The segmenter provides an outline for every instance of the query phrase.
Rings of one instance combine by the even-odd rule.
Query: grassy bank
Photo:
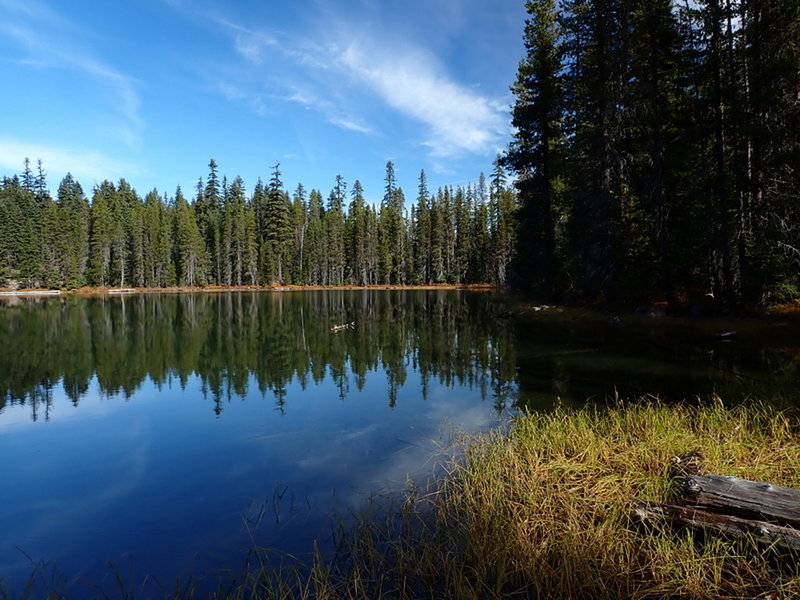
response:
[[[800,488],[800,421],[795,414],[753,405],[728,409],[718,402],[699,407],[667,407],[654,402],[606,409],[558,410],[550,414],[532,414],[518,420],[507,435],[498,433],[469,441],[465,459],[454,467],[436,493],[412,496],[398,515],[375,511],[349,536],[346,552],[335,561],[317,563],[305,593],[320,598],[776,598],[800,596],[800,566],[794,557],[750,543],[671,531],[642,531],[631,520],[630,499],[636,497],[656,501],[668,500],[670,457],[695,450],[703,454],[707,471]]]

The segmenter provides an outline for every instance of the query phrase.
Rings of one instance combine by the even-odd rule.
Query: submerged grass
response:
[[[309,590],[318,598],[561,598],[570,599],[675,598],[776,598],[800,596],[800,565],[796,557],[750,543],[675,531],[642,530],[632,523],[630,501],[634,497],[655,501],[668,501],[670,458],[693,450],[702,454],[707,471],[800,488],[800,421],[796,414],[750,403],[729,409],[718,401],[702,406],[668,406],[653,402],[528,414],[516,420],[510,431],[469,439],[466,454],[432,494],[409,497],[401,515],[369,516],[349,539],[347,560],[317,563]]]
[[[242,600],[251,598],[335,600],[449,598],[479,599],[552,598],[575,599],[658,599],[781,598],[800,597],[800,556],[745,540],[730,540],[684,531],[637,526],[632,520],[631,498],[662,502],[670,499],[670,458],[690,451],[702,454],[706,471],[800,488],[800,414],[751,402],[728,408],[719,400],[699,405],[667,405],[647,399],[635,403],[577,409],[559,408],[549,413],[531,413],[516,419],[509,430],[465,439],[465,451],[431,492],[411,491],[399,508],[373,502],[357,525],[343,530],[339,552],[334,557],[319,554],[311,567],[275,570],[254,550],[246,577],[202,597]],[[202,596],[191,583],[165,594],[172,598],[197,598]]]

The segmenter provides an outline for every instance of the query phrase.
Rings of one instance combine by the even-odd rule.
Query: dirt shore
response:
[[[429,285],[377,285],[361,286],[345,285],[341,286],[291,285],[257,286],[215,286],[193,287],[133,288],[83,287],[75,289],[52,290],[48,289],[16,289],[0,288],[0,296],[31,296],[76,295],[86,296],[105,295],[176,293],[208,293],[231,292],[283,292],[306,291],[339,290],[454,290],[489,291],[501,288],[492,284],[469,284],[463,285],[441,284]]]

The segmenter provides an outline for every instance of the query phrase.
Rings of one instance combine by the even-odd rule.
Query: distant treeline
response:
[[[123,179],[116,183],[105,180],[94,188],[89,201],[79,183],[68,173],[61,182],[54,199],[49,192],[41,160],[36,174],[26,158],[23,173],[0,181],[0,282],[12,280],[25,287],[76,288],[83,286],[148,287],[218,285],[229,286],[285,284],[338,285],[456,283],[503,283],[514,251],[516,199],[498,162],[489,182],[482,173],[476,185],[440,188],[434,195],[428,189],[424,171],[420,173],[417,200],[408,208],[403,190],[396,185],[393,162],[386,164],[385,192],[379,206],[368,202],[358,179],[348,191],[346,181],[339,175],[326,201],[317,189],[307,192],[301,183],[291,195],[284,188],[277,163],[267,184],[259,180],[249,196],[241,178],[220,178],[216,161],[210,160],[207,178],[199,180],[191,203],[178,187],[173,198],[153,191],[142,197]]]
[[[800,4],[797,0],[528,0],[524,40],[528,53],[519,65],[513,113],[515,132],[506,163],[517,175],[521,208],[520,273],[529,286],[555,296],[630,298],[637,294],[671,299],[687,291],[712,294],[722,306],[781,300],[800,296]]]
[[[517,401],[515,341],[510,322],[495,319],[489,294],[430,291],[405,292],[368,290],[259,294],[242,292],[82,298],[71,297],[13,300],[0,311],[0,339],[15,341],[0,345],[0,361],[5,375],[0,383],[0,412],[5,404],[28,404],[34,420],[48,418],[55,390],[62,389],[77,407],[95,377],[103,395],[129,397],[148,379],[159,385],[184,385],[198,376],[215,413],[219,414],[228,400],[254,395],[268,396],[281,411],[289,408],[288,389],[293,382],[305,387],[327,380],[334,382],[342,399],[349,395],[351,386],[362,389],[371,373],[386,372],[388,404],[396,405],[399,391],[410,373],[418,373],[425,397],[431,383],[475,387],[501,411]],[[331,332],[332,325],[355,321],[355,327],[339,333]]]

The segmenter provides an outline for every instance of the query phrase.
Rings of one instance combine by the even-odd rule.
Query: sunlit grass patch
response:
[[[517,419],[508,433],[496,433],[470,439],[465,455],[432,495],[410,498],[400,527],[377,521],[365,523],[352,535],[347,567],[317,566],[321,598],[719,598],[790,597],[800,593],[800,570],[794,557],[745,542],[664,530],[641,530],[631,520],[630,500],[635,497],[653,501],[667,501],[670,489],[669,468],[671,457],[691,451],[701,452],[707,471],[800,488],[800,431],[796,415],[753,404],[727,408],[719,401],[700,406],[668,406],[648,401],[641,403],[530,414]]]

